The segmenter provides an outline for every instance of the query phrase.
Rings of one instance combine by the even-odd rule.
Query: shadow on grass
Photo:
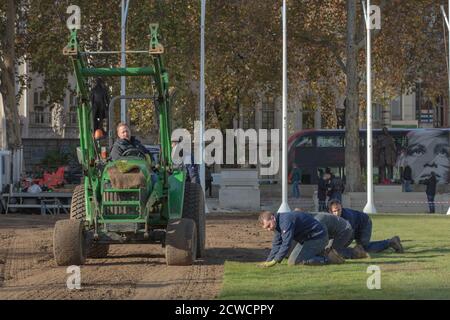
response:
[[[364,259],[362,260],[346,260],[346,264],[363,264],[367,265],[372,264],[382,265],[387,264],[387,265],[392,264],[401,264],[412,263],[416,263],[420,262],[421,263],[425,263],[426,261],[427,260],[406,259],[398,260],[394,260],[378,261],[374,259]]]
[[[412,248],[408,248],[411,250],[407,253],[413,254],[430,253],[436,253],[449,254],[450,252],[450,248],[434,248],[426,249],[415,251],[413,251],[410,249],[414,249]]]

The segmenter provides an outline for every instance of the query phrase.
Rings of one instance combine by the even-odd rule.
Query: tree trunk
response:
[[[16,103],[15,88],[15,31],[16,9],[16,4],[14,0],[8,0],[6,8],[6,23],[5,34],[2,36],[1,43],[3,55],[0,59],[0,72],[1,76],[0,93],[2,94],[4,107],[4,111],[6,122],[6,134],[7,148],[14,150],[20,148],[21,144],[21,139],[19,115],[18,108]]]
[[[346,90],[347,102],[345,116],[345,122],[346,126],[345,137],[346,140],[345,153],[346,191],[354,192],[362,190],[361,179],[360,150],[359,145],[359,105],[358,84],[357,61],[357,50],[355,41],[356,29],[356,0],[347,0],[347,56],[346,71],[347,83]]]

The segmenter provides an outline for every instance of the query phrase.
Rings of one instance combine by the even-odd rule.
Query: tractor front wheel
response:
[[[60,220],[55,223],[53,238],[53,249],[56,262],[58,266],[81,265],[85,264],[86,254],[86,246],[84,232],[84,226],[81,220]]]
[[[166,252],[166,261],[167,265],[172,266],[176,265],[179,266],[185,266],[192,265],[196,259],[197,247],[197,231],[195,222],[191,219],[182,218],[170,221],[167,227],[166,232],[165,246]]]
[[[86,206],[84,185],[82,184],[75,187],[72,198],[70,213],[70,219],[83,221],[83,224],[85,224],[86,210]],[[103,258],[107,257],[109,249],[109,244],[100,244],[90,241],[87,252],[87,258]],[[88,226],[85,226],[87,232],[89,231]]]

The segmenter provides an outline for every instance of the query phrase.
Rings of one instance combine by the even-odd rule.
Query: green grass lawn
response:
[[[288,266],[286,261],[272,268],[264,269],[257,267],[255,263],[226,262],[225,266],[223,286],[219,299],[360,299],[450,299],[450,217],[444,216],[408,215],[377,215],[372,217],[373,223],[373,229],[372,240],[381,240],[396,235],[400,236],[405,250],[405,254],[397,254],[392,249],[376,254],[371,254],[371,259],[355,260],[347,260],[343,265],[313,266]],[[366,269],[371,265],[378,265],[381,270],[381,290],[369,290],[366,283],[369,276]]]

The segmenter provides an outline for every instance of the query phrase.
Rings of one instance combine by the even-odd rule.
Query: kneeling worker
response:
[[[353,229],[348,221],[338,216],[336,216],[330,213],[320,212],[318,213],[311,213],[312,216],[324,226],[327,231],[330,242],[327,246],[327,249],[330,248],[334,249],[340,255],[344,257],[355,259],[362,258],[368,258],[369,256],[362,248],[362,251],[359,247],[351,248],[347,248],[353,240]],[[301,211],[298,207],[294,211]]]
[[[310,265],[322,265],[332,263],[342,263],[343,259],[332,249],[325,255],[325,248],[328,243],[328,236],[326,231],[322,225],[310,215],[302,212],[290,212],[274,214],[265,210],[259,217],[259,221],[264,229],[270,231],[274,232],[274,234],[271,251],[266,261],[260,265],[266,267],[271,267],[282,261],[288,254],[290,248],[293,241],[297,243],[289,256],[288,261],[289,265],[301,264]]]
[[[372,230],[372,222],[369,216],[365,213],[346,208],[342,208],[341,201],[334,199],[329,202],[329,209],[331,213],[348,221],[352,227],[353,231],[353,237],[356,241],[357,245],[359,251],[364,250],[367,252],[380,252],[392,247],[397,253],[403,253],[404,251],[399,237],[395,236],[390,239],[379,241],[370,241]],[[343,254],[345,258],[352,258],[350,251],[346,254]]]

